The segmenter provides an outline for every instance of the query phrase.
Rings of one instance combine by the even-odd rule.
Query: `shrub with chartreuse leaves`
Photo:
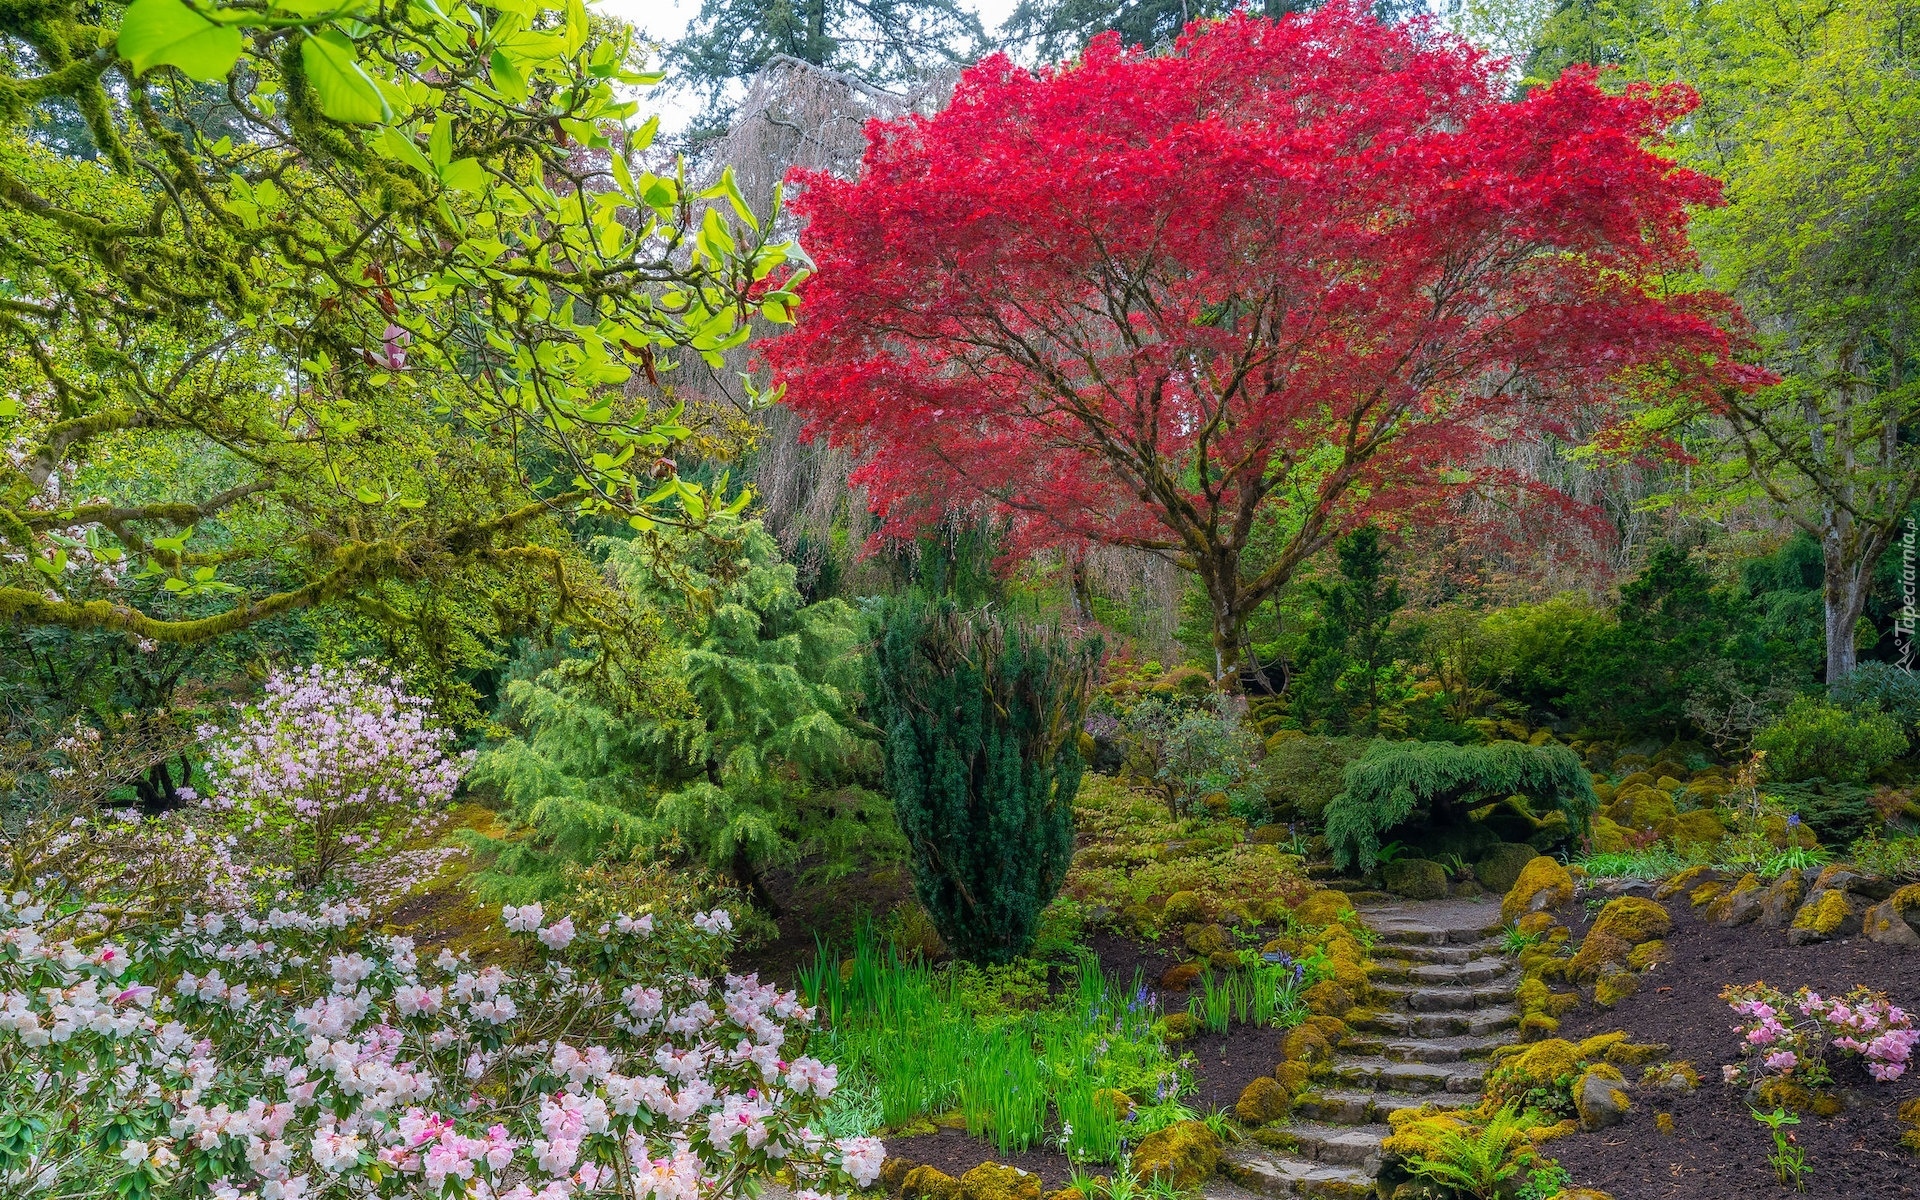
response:
[[[1833,783],[1861,783],[1877,769],[1906,751],[1907,735],[1894,718],[1871,707],[1852,711],[1814,697],[1797,697],[1778,720],[1759,731],[1753,739],[1753,749],[1765,753],[1769,776],[1789,784],[1817,778]]]
[[[1020,627],[989,612],[965,612],[950,602],[907,599],[889,606],[872,660],[879,715],[886,734],[886,781],[909,853],[916,893],[950,950],[974,961],[1005,962],[1027,949],[1045,907],[1063,883],[1073,854],[1073,806],[1084,768],[1076,738],[1090,692],[1098,643],[1074,645],[1063,634]]]
[[[1528,842],[1543,849],[1583,833],[1597,804],[1589,774],[1571,749],[1553,743],[1535,746],[1512,742],[1469,747],[1437,742],[1378,742],[1345,769],[1344,788],[1326,808],[1326,834],[1336,865],[1358,864],[1363,871],[1375,869],[1382,844],[1397,840],[1416,845],[1483,847],[1501,841]]]

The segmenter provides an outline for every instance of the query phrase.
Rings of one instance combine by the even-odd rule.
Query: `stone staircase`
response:
[[[1363,904],[1360,911],[1375,934],[1373,982],[1379,996],[1371,1012],[1340,1045],[1330,1075],[1296,1100],[1290,1120],[1262,1131],[1263,1142],[1246,1141],[1228,1150],[1221,1173],[1202,1193],[1209,1200],[1244,1200],[1249,1191],[1263,1196],[1355,1200],[1372,1197],[1390,1113],[1431,1103],[1444,1108],[1477,1105],[1487,1056],[1511,1038],[1519,1016],[1513,1001],[1520,973],[1499,951],[1499,899],[1473,900]]]

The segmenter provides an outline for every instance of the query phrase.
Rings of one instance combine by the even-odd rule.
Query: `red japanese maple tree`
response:
[[[1731,356],[1717,297],[1667,295],[1662,277],[1690,268],[1686,206],[1717,201],[1717,184],[1660,154],[1662,132],[1696,102],[1682,86],[1607,94],[1585,70],[1508,103],[1486,57],[1420,22],[1392,28],[1340,4],[1276,21],[1240,15],[1192,26],[1170,54],[1154,56],[1102,37],[1077,62],[1034,73],[993,57],[967,72],[947,110],[873,125],[858,180],[803,175],[804,242],[818,264],[797,330],[767,352],[809,428],[870,455],[856,477],[898,534],[959,504],[987,502],[1011,517],[1024,544],[1095,542],[1156,549],[1198,574],[1212,605],[1217,668],[1225,671],[1243,620],[1318,550],[1358,523],[1438,505],[1494,480],[1483,452],[1500,439],[1596,427],[1634,398],[1704,399],[1753,382]],[[1250,566],[1248,544],[1260,528],[1269,551]]]

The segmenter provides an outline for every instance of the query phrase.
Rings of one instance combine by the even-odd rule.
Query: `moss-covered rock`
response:
[[[1581,1059],[1606,1062],[1616,1066],[1631,1066],[1642,1065],[1660,1058],[1669,1053],[1670,1047],[1664,1044],[1633,1042],[1625,1031],[1612,1031],[1587,1038],[1577,1045],[1577,1054]]]
[[[1604,968],[1610,965],[1625,966],[1632,951],[1632,944],[1622,938],[1603,931],[1596,926],[1585,938],[1567,967],[1567,977],[1577,983],[1589,983],[1596,979]]]
[[[1662,1063],[1648,1067],[1642,1075],[1641,1086],[1677,1093],[1690,1093],[1698,1088],[1701,1082],[1699,1074],[1688,1060]]]
[[[1654,830],[1684,852],[1698,848],[1710,848],[1717,845],[1728,833],[1726,825],[1712,809],[1697,809],[1680,813],[1655,823]]]
[[[1179,928],[1191,923],[1204,921],[1207,914],[1205,902],[1198,892],[1191,890],[1179,890],[1168,896],[1162,910],[1162,920],[1168,927]]]
[[[1603,969],[1594,985],[1593,1003],[1602,1008],[1612,1008],[1636,993],[1640,986],[1640,976],[1624,966],[1609,966]]]
[[[1657,939],[1635,946],[1628,956],[1627,966],[1634,971],[1644,971],[1653,965],[1672,961],[1672,956],[1664,940]]]
[[[1203,957],[1230,950],[1234,947],[1230,935],[1224,926],[1213,923],[1189,923],[1183,929],[1183,944],[1188,951]]]
[[[1525,867],[1539,853],[1533,846],[1524,843],[1502,842],[1491,846],[1480,855],[1474,866],[1474,874],[1479,883],[1492,892],[1504,895],[1518,880]]]
[[[1625,1119],[1632,1107],[1631,1099],[1625,1089],[1625,1079],[1616,1067],[1602,1063],[1587,1068],[1576,1081],[1573,1090],[1574,1102],[1583,1129],[1590,1131],[1607,1128]]]
[[[1544,935],[1555,929],[1564,929],[1560,921],[1549,912],[1539,911],[1524,914],[1514,924],[1520,933],[1532,936]]]
[[[1694,886],[1688,894],[1689,903],[1696,909],[1707,906],[1726,893],[1731,885],[1725,881],[1714,879],[1708,879]]]
[[[1144,1180],[1161,1180],[1177,1191],[1185,1192],[1197,1188],[1212,1176],[1220,1161],[1222,1146],[1219,1138],[1201,1121],[1187,1120],[1166,1127],[1144,1137],[1131,1156],[1132,1169]]]
[[[1298,904],[1293,911],[1294,920],[1301,926],[1312,928],[1330,925],[1338,921],[1342,914],[1352,910],[1352,901],[1345,893],[1331,889],[1320,889],[1311,893]]]
[[[1666,908],[1657,902],[1641,897],[1628,895],[1616,898],[1606,904],[1592,926],[1589,935],[1609,935],[1632,945],[1663,937],[1672,930],[1672,918]]]
[[[1863,916],[1863,933],[1870,940],[1884,944],[1906,946],[1920,946],[1920,935],[1902,912],[1897,908],[1893,899],[1889,899],[1866,910]]]
[[[1512,921],[1524,914],[1556,908],[1571,902],[1573,895],[1573,881],[1563,865],[1553,858],[1544,855],[1536,857],[1526,864],[1514,884],[1508,891],[1502,902],[1502,920]]]
[[[931,1166],[917,1165],[906,1172],[900,1186],[900,1194],[907,1200],[960,1200],[960,1181]]]
[[[1411,899],[1423,900],[1444,898],[1448,892],[1448,876],[1444,866],[1430,860],[1415,858],[1400,858],[1384,864],[1381,869],[1386,891]]]
[[[879,1179],[881,1186],[890,1193],[898,1193],[901,1189],[908,1173],[920,1164],[914,1160],[898,1154],[889,1154],[883,1161]]]
[[[1163,1040],[1172,1043],[1182,1041],[1196,1033],[1196,1025],[1190,1013],[1182,1011],[1165,1014],[1158,1023],[1158,1029]]]
[[[1041,1200],[1042,1187],[1040,1177],[1013,1167],[995,1163],[982,1163],[964,1173],[959,1180],[959,1194],[962,1200]]]
[[[1189,962],[1175,963],[1164,971],[1159,980],[1160,987],[1163,992],[1187,991],[1201,976],[1201,968],[1197,963]]]
[[[1577,1047],[1566,1039],[1552,1038],[1533,1043],[1522,1048],[1504,1048],[1496,1053],[1498,1061],[1486,1077],[1485,1090],[1489,1099],[1498,1103],[1529,1104],[1528,1092],[1563,1092],[1572,1082],[1580,1063]]]
[[[1712,866],[1700,865],[1683,870],[1660,883],[1654,891],[1654,900],[1665,901],[1689,893],[1699,885],[1715,878],[1715,870]]]
[[[1536,1043],[1545,1039],[1549,1039],[1559,1031],[1560,1023],[1558,1018],[1537,1012],[1524,1015],[1518,1025],[1520,1043]]]
[[[1263,1076],[1252,1081],[1242,1092],[1235,1105],[1235,1115],[1242,1123],[1252,1126],[1264,1125],[1285,1116],[1291,1102],[1291,1096],[1275,1078]]]
[[[1786,926],[1792,919],[1806,895],[1799,871],[1786,871],[1779,875],[1767,887],[1761,898],[1760,910],[1755,922],[1766,927],[1777,928]]]
[[[1837,889],[1829,889],[1814,894],[1796,913],[1789,931],[1789,941],[1796,945],[1814,943],[1859,932],[1861,927],[1860,914],[1846,893]]]
[[[1735,925],[1749,923],[1758,917],[1765,888],[1756,874],[1749,872],[1743,876],[1708,905],[1705,914],[1708,919],[1720,924]]]
[[[1597,853],[1619,853],[1630,849],[1629,830],[1604,812],[1594,815],[1589,829],[1593,851]]]
[[[1324,979],[1301,991],[1301,1000],[1312,1014],[1339,1017],[1347,1013],[1354,1005],[1352,994],[1335,980]]]
[[[1291,1096],[1297,1096],[1307,1089],[1313,1076],[1314,1066],[1305,1062],[1284,1062],[1277,1065],[1273,1073],[1273,1079]]]

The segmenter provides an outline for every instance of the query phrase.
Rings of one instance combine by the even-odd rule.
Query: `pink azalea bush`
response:
[[[1912,1014],[1893,1004],[1885,994],[1861,986],[1838,998],[1828,998],[1803,987],[1791,998],[1763,983],[1723,989],[1722,996],[1740,1017],[1744,1063],[1723,1068],[1726,1080],[1756,1086],[1770,1076],[1796,1077],[1817,1085],[1829,1079],[1827,1057],[1833,1048],[1860,1056],[1872,1077],[1885,1083],[1902,1077],[1920,1034],[1913,1026]]]
[[[202,728],[210,748],[206,769],[215,786],[203,805],[226,816],[253,856],[282,864],[302,888],[344,879],[364,897],[400,891],[444,861],[451,849],[403,850],[405,843],[427,839],[442,818],[471,756],[448,755],[448,735],[434,723],[429,700],[407,694],[401,680],[376,677],[369,662],[357,667],[313,667],[268,678],[262,702],[246,709],[232,734]]]
[[[812,1011],[754,976],[711,980],[678,964],[715,961],[731,940],[726,915],[621,914],[586,933],[530,904],[504,913],[534,967],[480,966],[445,951],[425,960],[408,939],[374,933],[361,902],[201,911],[130,924],[121,904],[44,905],[22,891],[0,901],[0,1196],[257,1200],[412,1197],[440,1200],[704,1200],[741,1194],[748,1179],[783,1168],[806,1200],[873,1183],[885,1153],[875,1138],[824,1139],[810,1127],[836,1083],[835,1069],[803,1053]]]

